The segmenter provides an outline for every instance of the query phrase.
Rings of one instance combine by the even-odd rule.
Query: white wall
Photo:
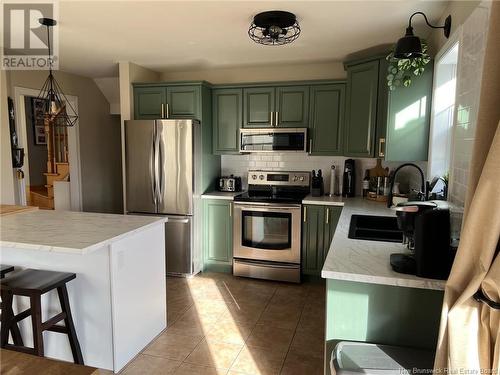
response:
[[[275,64],[229,68],[221,68],[191,71],[166,71],[161,73],[160,80],[165,81],[194,80],[205,80],[214,84],[242,83],[255,82],[280,81],[310,80],[325,79],[345,79],[347,75],[344,70],[342,62],[333,61],[333,62],[314,63],[304,64]]]
[[[467,19],[481,2],[480,0],[466,1],[468,0],[461,0],[459,1],[449,1],[448,5],[444,11],[440,19],[436,24],[443,25],[446,17],[451,14],[452,20],[451,34],[453,34]],[[434,55],[444,46],[447,40],[442,29],[433,29],[429,37],[431,53]]]

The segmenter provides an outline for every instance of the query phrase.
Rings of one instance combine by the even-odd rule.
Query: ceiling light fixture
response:
[[[254,18],[248,32],[249,37],[258,44],[269,45],[284,45],[292,42],[298,38],[301,30],[296,18],[295,14],[284,11],[267,11],[257,14]]]
[[[51,55],[50,28],[56,25],[57,23],[54,19],[48,18],[40,18],[39,23],[47,27],[47,37],[49,74],[41,89],[37,98],[43,101],[44,105],[43,109],[37,117],[41,120],[48,121],[48,124],[54,126],[74,126],[78,118],[75,114],[76,112],[69,102],[53,75],[52,68],[53,59]],[[68,115],[68,109],[70,113]]]
[[[449,37],[451,28],[451,14],[446,18],[443,26],[434,26],[429,23],[426,15],[422,12],[415,12],[410,16],[409,20],[409,24],[406,30],[405,36],[399,39],[396,45],[394,52],[394,57],[398,59],[411,59],[415,58],[422,57],[422,50],[420,38],[414,35],[413,30],[411,23],[412,19],[415,15],[419,14],[423,16],[427,25],[432,28],[436,29],[440,28],[444,29],[444,35],[447,39]]]

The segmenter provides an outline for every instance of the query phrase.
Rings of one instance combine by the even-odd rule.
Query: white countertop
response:
[[[202,198],[203,199],[213,199],[230,200],[232,201],[236,195],[242,194],[244,192],[227,192],[214,191],[205,193],[201,196]]]
[[[105,214],[81,212],[42,210],[26,212],[2,217],[0,221],[0,247],[6,247],[79,254],[85,254],[102,247],[125,236],[135,232],[141,231],[153,225],[167,221],[167,218],[146,216]]]
[[[325,195],[317,197],[313,197],[313,196],[309,194],[309,195],[305,197],[302,201],[302,204],[315,205],[321,205],[340,206],[344,206],[344,200],[347,199],[340,196],[336,196],[330,197]]]
[[[352,214],[363,214],[383,216],[395,216],[394,212],[382,203],[370,201],[360,198],[344,198],[344,205],[330,248],[321,273],[322,278],[397,286],[439,290],[444,290],[446,281],[422,278],[412,275],[408,275],[394,272],[389,263],[390,254],[403,252],[407,249],[402,244],[377,241],[356,240],[348,238],[349,225]]]

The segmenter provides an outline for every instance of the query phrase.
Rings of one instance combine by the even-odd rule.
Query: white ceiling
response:
[[[117,76],[117,61],[130,61],[157,71],[182,70],[192,70],[265,64],[331,61],[342,61],[348,54],[380,44],[393,43],[404,34],[409,15],[416,10],[424,11],[432,22],[436,22],[442,14],[446,6],[446,1],[241,1],[61,1],[59,21],[60,49],[60,69],[91,77]],[[276,47],[258,45],[248,38],[247,31],[253,16],[258,12],[275,9],[291,11],[297,15],[302,31],[299,39],[289,45]],[[414,24],[416,35],[427,36],[430,29],[423,26],[423,17],[417,17]]]

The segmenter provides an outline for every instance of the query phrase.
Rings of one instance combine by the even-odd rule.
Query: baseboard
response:
[[[211,272],[228,273],[232,274],[232,264],[224,263],[205,263],[203,267],[203,271],[206,272]]]

